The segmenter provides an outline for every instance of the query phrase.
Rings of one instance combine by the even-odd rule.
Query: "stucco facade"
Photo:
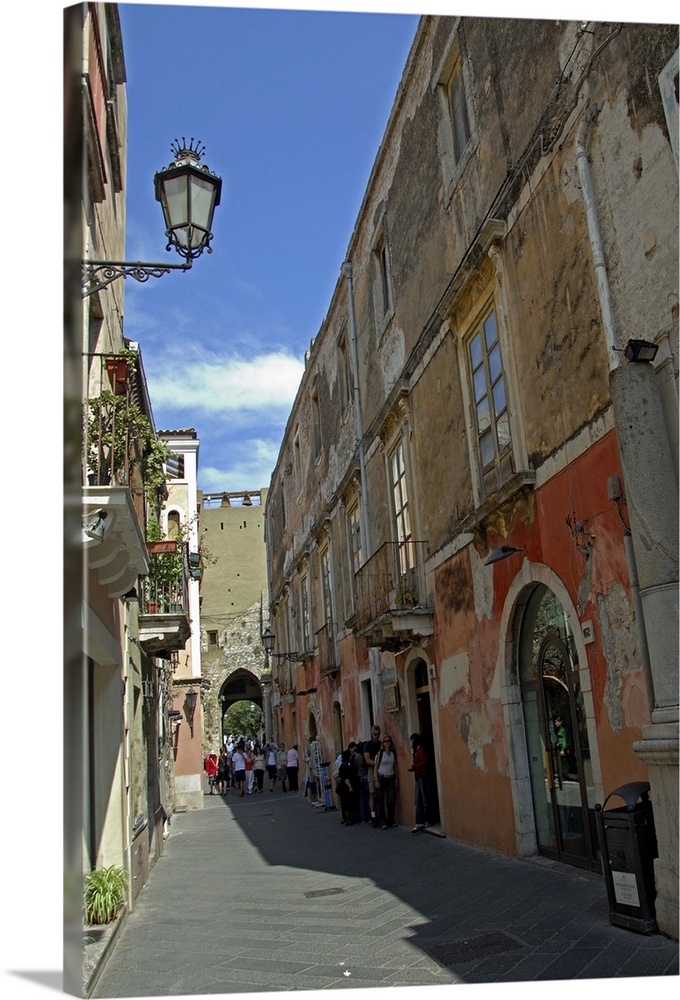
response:
[[[416,35],[327,315],[311,349],[275,469],[266,510],[272,620],[279,650],[301,650],[298,666],[281,663],[274,673],[280,730],[302,745],[316,732],[328,760],[350,739],[367,739],[374,719],[397,741],[402,789],[409,789],[408,736],[419,730],[431,751],[431,819],[446,835],[508,854],[540,854],[601,871],[593,809],[627,781],[650,780],[659,840],[657,918],[664,932],[677,936],[677,656],[677,501],[678,209],[677,108],[668,102],[668,74],[677,69],[678,28],[666,26],[423,17]],[[629,363],[623,354],[630,337],[655,343],[654,364]],[[414,820],[410,790],[399,802],[402,822]],[[627,459],[644,440],[648,460]]]

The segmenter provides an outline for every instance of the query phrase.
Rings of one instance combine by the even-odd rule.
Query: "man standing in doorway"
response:
[[[376,809],[376,801],[374,775],[376,758],[381,749],[380,735],[381,731],[379,726],[374,725],[371,730],[371,740],[364,742],[364,757],[367,767],[367,777],[370,796],[370,809],[372,826],[377,828],[379,824]]]

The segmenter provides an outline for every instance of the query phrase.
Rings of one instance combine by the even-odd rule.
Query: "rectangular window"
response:
[[[311,636],[310,619],[309,584],[307,572],[299,578],[299,603],[300,607],[302,650],[308,650],[312,648]]]
[[[438,146],[440,151],[444,184],[444,197],[448,201],[459,182],[478,144],[472,93],[473,70],[466,53],[464,34],[460,18],[451,18],[452,28],[448,43],[433,74],[432,85],[435,92],[438,112]]]
[[[373,305],[377,332],[380,337],[391,320],[394,310],[394,297],[391,268],[391,258],[385,217],[383,217],[376,228],[371,251]]]
[[[411,530],[409,500],[407,485],[403,445],[401,441],[391,455],[389,464],[392,501],[392,510],[394,521],[395,534],[398,545],[399,564],[401,575],[405,574],[412,568],[413,562],[410,542],[412,537]]]
[[[166,471],[169,477],[173,479],[185,479],[184,459],[184,455],[171,453],[168,458],[166,465]]]
[[[301,452],[299,432],[295,434],[294,445],[294,471],[296,495],[300,493],[302,488],[301,469]]]
[[[353,380],[351,375],[350,362],[346,333],[344,330],[338,341],[338,373],[340,385],[340,392],[341,406],[344,413],[350,402],[353,385]]]
[[[322,590],[322,603],[324,624],[330,624],[333,620],[332,587],[332,578],[329,548],[325,546],[320,553],[321,580]]]
[[[217,630],[210,630],[207,632],[208,642],[208,649],[216,649],[218,646],[218,634]]]
[[[347,518],[351,563],[353,572],[356,573],[362,564],[363,560],[362,549],[361,524],[359,504],[357,503],[348,513]]]
[[[455,161],[458,163],[461,159],[470,139],[470,129],[461,63],[457,61],[447,85],[449,110],[453,139],[453,149]]]
[[[320,411],[318,391],[314,391],[311,398],[312,416],[313,446],[315,460],[320,456],[322,447],[321,430]]]
[[[495,313],[492,309],[476,328],[468,343],[468,352],[475,423],[480,469],[485,486],[489,486],[489,475],[492,474],[492,485],[498,485],[496,473],[510,456],[511,448],[510,426],[504,372]]]

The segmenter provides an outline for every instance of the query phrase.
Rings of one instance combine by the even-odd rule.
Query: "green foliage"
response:
[[[117,480],[127,466],[131,468],[140,463],[146,499],[153,506],[157,504],[159,493],[166,487],[167,477],[164,467],[171,453],[167,444],[155,436],[150,421],[138,406],[126,397],[106,389],[97,397],[90,399],[86,406],[88,449],[87,459],[88,467],[94,472],[112,472]],[[135,441],[138,448],[132,447]]]
[[[226,735],[232,734],[237,737],[243,736],[247,739],[255,739],[260,733],[264,726],[264,714],[257,704],[251,712],[252,701],[240,701],[230,706],[224,717],[224,731]]]
[[[93,870],[84,878],[84,903],[86,924],[91,925],[108,924],[115,920],[123,905],[127,886],[127,875],[123,868],[115,864],[107,868]]]

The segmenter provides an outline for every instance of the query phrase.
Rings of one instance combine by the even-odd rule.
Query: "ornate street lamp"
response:
[[[652,362],[656,356],[658,349],[658,345],[643,339],[629,339],[623,353],[629,362]]]
[[[485,565],[490,565],[496,562],[501,561],[516,553],[523,552],[527,553],[524,547],[519,548],[505,544],[492,550],[485,561]]]
[[[197,692],[191,687],[186,693],[185,697],[184,708],[185,714],[189,727],[192,739],[194,734],[193,726],[194,720],[194,716],[197,700]]]
[[[192,137],[187,145],[184,136],[181,145],[177,139],[171,146],[174,160],[168,167],[156,173],[154,180],[155,196],[161,204],[165,221],[168,252],[173,247],[187,262],[177,265],[143,262],[82,260],[82,296],[86,297],[105,287],[120,277],[131,277],[140,282],[145,282],[151,277],[159,277],[173,270],[189,270],[193,261],[206,250],[211,254],[212,226],[215,208],[220,202],[222,181],[200,160],[206,148]]]
[[[273,649],[275,642],[275,637],[269,625],[262,635],[262,642],[268,657],[272,657],[276,659],[283,659],[291,662],[295,662],[299,661],[299,655],[298,651],[282,653],[274,653]]]

